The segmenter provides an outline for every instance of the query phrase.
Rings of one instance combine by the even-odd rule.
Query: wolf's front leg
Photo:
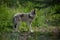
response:
[[[31,25],[30,23],[30,31],[33,32],[34,32]]]
[[[31,23],[29,21],[28,26],[29,26],[29,30],[30,32],[34,32],[32,29]]]

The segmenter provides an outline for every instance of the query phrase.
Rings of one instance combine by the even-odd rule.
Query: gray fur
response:
[[[15,30],[18,29],[19,24],[20,26],[19,22],[23,21],[27,23],[28,26],[30,26],[30,31],[31,29],[31,23],[33,19],[34,19],[36,15],[35,10],[30,11],[32,12],[26,14],[25,12],[25,14],[23,13],[15,14],[13,18],[13,22]]]

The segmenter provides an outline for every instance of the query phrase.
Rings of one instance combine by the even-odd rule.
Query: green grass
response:
[[[20,4],[19,3],[17,4],[19,6],[16,8],[14,7],[14,8],[10,8],[10,7],[9,8],[7,4],[0,5],[0,40],[14,40],[15,39],[15,40],[18,40],[18,37],[21,37],[21,34],[29,34],[29,36],[28,36],[28,40],[58,40],[57,36],[58,37],[57,34],[58,34],[58,32],[60,32],[60,28],[59,28],[60,27],[60,21],[59,20],[60,20],[60,14],[57,11],[59,11],[60,10],[60,5],[57,5],[57,4],[56,5],[50,6],[46,8],[42,8],[39,10],[39,8],[36,8],[36,16],[35,19],[33,20],[33,22],[32,22],[32,28],[34,31],[33,33],[29,34],[29,28],[25,22],[23,22],[20,25],[18,29],[19,29],[20,33],[19,32],[16,32],[14,34],[12,32],[13,31],[13,23],[12,20],[13,20],[13,16],[14,16],[14,14],[21,12],[20,13],[27,13],[34,9],[34,7],[41,7],[41,6],[44,6],[45,4],[40,4],[40,3],[38,3],[37,4],[35,2],[33,3],[33,0],[31,2],[30,1],[27,1],[27,3],[25,3],[26,1],[25,2],[24,1],[21,1],[21,2],[24,2],[23,4],[22,3]],[[45,20],[48,20],[52,22],[46,23]],[[24,38],[24,35],[22,35],[22,37]],[[49,26],[48,24],[51,23]],[[11,4],[11,7],[13,4]],[[56,14],[54,14],[55,12]],[[10,4],[9,2],[8,3]],[[55,25],[53,26],[53,25]],[[22,33],[20,34],[20,33]],[[57,13],[56,12],[57,12]],[[57,21],[58,21],[58,22]],[[57,33],[57,34],[56,33]],[[20,40],[20,39],[19,40]]]
[[[0,27],[1,29],[0,29],[0,32],[2,29],[3,31],[8,31],[8,30],[11,30],[13,28],[13,23],[12,24],[13,16],[15,14],[20,12],[20,13],[27,13],[30,12],[32,9],[35,9],[33,7],[36,4],[30,3],[30,2],[28,3],[29,5],[27,5],[27,7],[23,7],[20,4],[18,8],[10,8],[5,5],[2,5],[0,6]],[[54,19],[59,19],[59,16],[56,15],[53,15],[51,16],[52,13],[54,13],[57,10],[57,8],[59,8],[59,6],[57,7],[57,6],[54,6],[54,8],[53,7],[51,8],[51,7],[47,7],[48,8],[40,9],[40,10],[36,9],[36,16],[35,19],[33,20],[33,22],[32,22],[32,27],[47,27],[48,25],[45,22],[46,19],[53,20],[54,21]],[[28,30],[28,27],[26,26],[26,23],[23,23],[20,25],[21,27],[19,27],[19,30]],[[44,15],[47,14],[47,16]],[[51,12],[50,14],[49,12]],[[54,18],[54,16],[56,17]],[[32,6],[32,5],[34,5]],[[32,4],[32,5],[31,4]],[[57,8],[56,8],[57,7]],[[49,14],[48,14],[49,13]],[[56,16],[57,16],[57,17]],[[25,28],[25,29],[24,28]]]
[[[39,28],[34,28],[35,31],[31,33],[32,32],[26,31],[14,32],[6,32],[0,33],[0,40],[15,40],[13,39],[18,40],[23,40],[21,39],[25,40],[23,39],[27,38],[27,40],[60,40],[60,39],[57,34],[54,33],[57,33],[53,31],[57,28],[55,27],[50,27],[44,28],[46,27],[41,27]],[[38,30],[37,31],[37,29],[38,29]]]

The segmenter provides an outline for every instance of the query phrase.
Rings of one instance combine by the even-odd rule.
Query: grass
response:
[[[26,37],[26,40],[59,40],[58,35],[56,33],[58,33],[59,29],[58,30],[58,31],[55,30],[58,28],[54,27],[50,27],[44,28],[46,27],[42,27],[38,28],[34,28],[33,30],[36,30],[32,33],[28,31],[24,31],[16,32],[8,32],[0,33],[0,39],[3,40],[25,40]],[[56,31],[57,32],[55,32],[55,31]]]
[[[54,39],[57,38],[58,35],[57,34],[58,34],[58,32],[60,32],[60,31],[59,31],[60,29],[59,28],[60,26],[59,27],[57,26],[56,27],[55,26],[54,27],[50,25],[47,25],[45,22],[46,19],[48,19],[54,21],[55,17],[56,19],[59,19],[59,17],[58,16],[56,17],[56,15],[50,15],[52,14],[55,13],[56,10],[57,10],[57,5],[51,8],[51,7],[47,7],[48,8],[40,9],[40,10],[36,9],[36,18],[33,20],[33,22],[32,22],[32,28],[34,30],[34,32],[30,34],[30,36],[28,36],[28,40],[44,40],[45,39],[45,40],[49,40],[50,36],[53,35],[55,38],[51,37],[51,38],[53,38],[53,39],[50,39],[50,40],[57,40],[57,39]],[[6,40],[13,40],[16,39],[17,40],[17,38],[19,34],[21,36],[20,33],[17,32],[14,35],[11,33],[13,29],[13,23],[12,24],[13,16],[14,16],[14,14],[16,14],[17,12],[23,13],[24,12],[24,13],[30,12],[31,10],[34,9],[35,4],[29,2],[26,5],[27,5],[27,7],[25,6],[25,7],[22,7],[20,4],[18,8],[10,8],[5,5],[2,5],[0,6],[0,40],[5,40],[6,39]],[[21,32],[21,34],[29,33],[29,28],[26,23],[23,22],[23,23],[21,23],[21,25],[19,26],[19,31]],[[14,36],[13,39],[11,38],[12,35]],[[22,37],[24,38],[24,35],[22,35]],[[59,6],[58,6],[58,9],[59,9]],[[43,36],[44,34],[45,36]],[[39,3],[38,6],[39,6]],[[7,33],[5,34],[5,33]],[[28,5],[29,4],[29,5]],[[33,6],[33,7],[32,7]],[[50,13],[49,12],[50,12]],[[49,13],[49,14],[48,14]],[[47,14],[47,15],[46,15]],[[46,16],[45,16],[46,15]],[[57,18],[58,17],[58,18]],[[17,34],[17,35],[16,35]],[[42,36],[41,35],[42,35]],[[47,39],[48,38],[48,39]]]
[[[26,13],[31,11],[31,9],[33,9],[33,7],[32,8],[30,6],[32,5],[29,5],[25,8],[21,6],[20,4],[18,8],[13,8],[12,9],[8,7],[6,5],[2,5],[0,6],[0,26],[1,26],[1,29],[0,30],[3,30],[4,27],[4,30],[12,29],[13,27],[12,26],[13,26],[13,23],[12,24],[13,16],[14,16],[14,14],[21,12],[20,13],[23,13],[23,12]],[[35,18],[32,23],[32,27],[34,28],[34,27],[46,27],[49,26],[45,22],[45,20],[50,18],[51,21],[52,18],[50,18],[51,15],[49,14],[46,16],[45,15],[51,11],[51,12],[54,12],[54,10],[51,9],[51,7],[45,8],[45,9],[40,9],[40,10],[38,10],[36,9],[36,18]],[[19,29],[24,29],[25,30],[25,29],[28,30],[28,27],[26,27],[26,23],[23,23],[20,25],[21,27]],[[24,29],[24,28],[26,28]],[[32,4],[33,5],[33,4]],[[30,8],[29,7],[30,7]]]

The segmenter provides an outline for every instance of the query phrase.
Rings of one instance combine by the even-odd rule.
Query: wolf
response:
[[[26,13],[18,13],[13,16],[13,21],[14,29],[17,30],[18,30],[18,26],[22,23],[19,22],[26,22],[29,27],[29,29],[32,33],[33,31],[31,25],[34,18],[35,18],[36,14],[35,10],[30,11],[32,12]]]

